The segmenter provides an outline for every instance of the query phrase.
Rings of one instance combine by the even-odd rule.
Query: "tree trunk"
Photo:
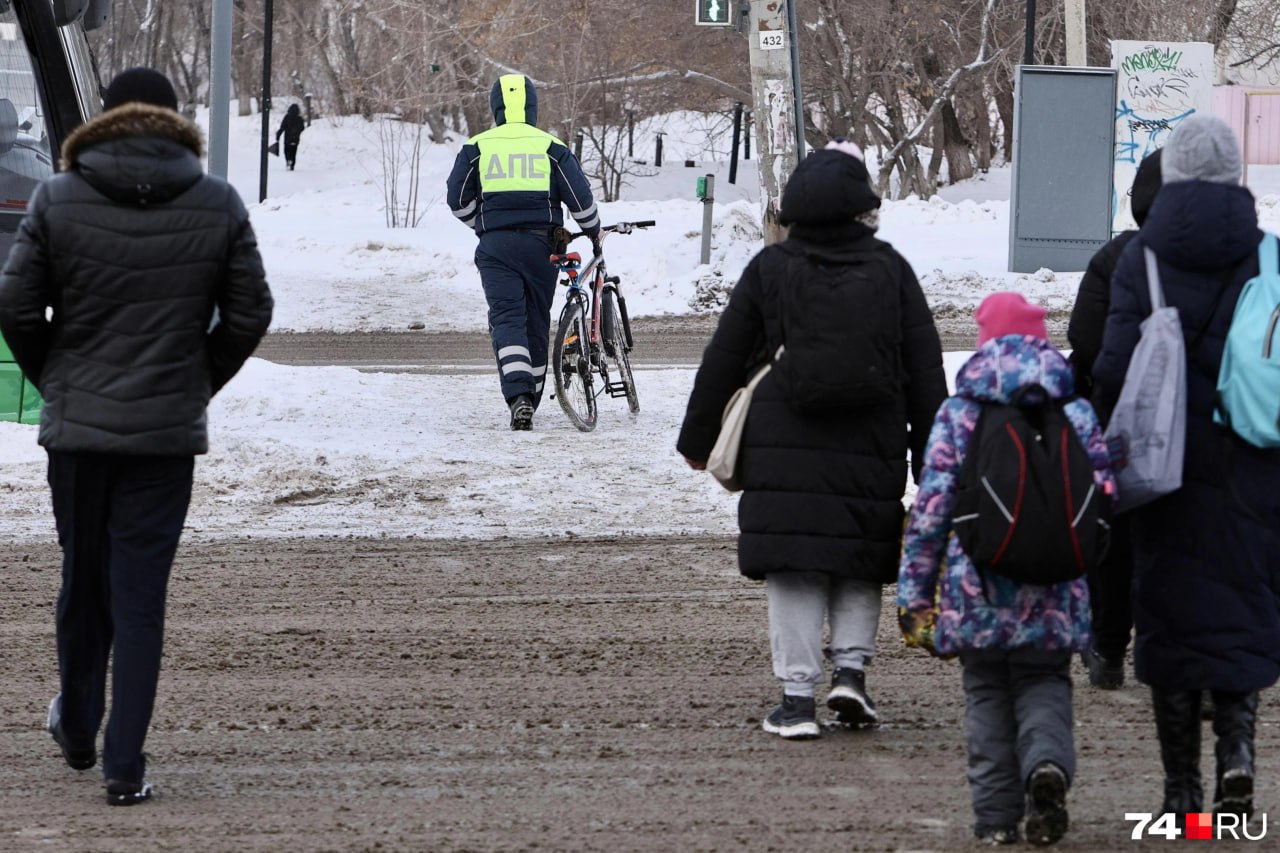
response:
[[[973,177],[974,173],[972,150],[969,142],[965,137],[952,101],[948,100],[942,105],[940,125],[948,170],[948,183],[953,184]],[[931,167],[930,176],[937,176],[937,171]]]
[[[985,91],[979,91],[977,98],[978,111],[974,125],[977,138],[975,149],[977,169],[984,173],[988,172],[991,166],[992,144],[993,144],[991,124],[988,105],[985,99]]]
[[[1012,80],[1007,80],[998,77],[993,79],[995,105],[1002,124],[1002,133],[1003,157],[1005,163],[1011,163],[1013,158],[1014,104],[1014,96]]]

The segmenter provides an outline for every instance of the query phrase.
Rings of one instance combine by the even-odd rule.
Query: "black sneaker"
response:
[[[975,838],[980,843],[996,845],[1016,844],[1018,840],[1017,826],[1011,827],[986,827],[975,829]]]
[[[534,411],[532,399],[527,395],[519,395],[509,402],[511,417],[510,427],[514,431],[526,431],[531,430]]]
[[[820,733],[816,718],[816,707],[814,698],[784,695],[782,702],[771,711],[762,722],[763,731],[776,734],[787,739],[809,739],[819,737]]]
[[[78,771],[82,771],[93,767],[96,762],[96,752],[94,747],[82,748],[73,748],[67,740],[61,729],[60,720],[60,693],[51,700],[48,711],[46,723],[46,729],[61,749],[65,761],[68,766]]]
[[[867,694],[865,686],[865,673],[861,670],[849,668],[837,668],[833,673],[831,687],[826,699],[826,706],[837,713],[837,722],[848,725],[873,725],[878,723],[878,716],[874,703]]]
[[[117,806],[129,806],[139,804],[150,800],[153,796],[153,790],[150,784],[144,781],[140,782],[128,782],[117,780],[106,780],[106,796],[108,805]]]
[[[1113,690],[1121,688],[1124,683],[1124,664],[1123,659],[1116,661],[1105,657],[1091,648],[1082,653],[1082,658],[1088,671],[1089,682],[1092,686],[1106,690]]]
[[[1054,844],[1066,834],[1069,821],[1066,807],[1067,779],[1064,771],[1053,762],[1043,761],[1034,768],[1027,783],[1028,802],[1025,820],[1024,834],[1027,842],[1039,846]]]

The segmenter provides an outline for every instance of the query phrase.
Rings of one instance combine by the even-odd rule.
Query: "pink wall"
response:
[[[1265,90],[1253,87],[1234,85],[1214,86],[1213,95],[1213,114],[1229,123],[1246,146],[1246,163],[1259,165],[1280,165],[1280,90]],[[1249,116],[1246,116],[1246,95],[1250,95],[1247,99]],[[1246,122],[1248,122],[1248,138],[1245,142]]]

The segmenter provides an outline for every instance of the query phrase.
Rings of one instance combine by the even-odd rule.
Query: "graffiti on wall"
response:
[[[1180,121],[1197,112],[1211,113],[1214,64],[1212,45],[1203,42],[1163,43],[1118,40],[1112,42],[1112,66],[1118,70],[1114,158],[1113,233],[1136,227],[1129,208],[1129,190],[1139,162],[1146,156],[1162,146]]]

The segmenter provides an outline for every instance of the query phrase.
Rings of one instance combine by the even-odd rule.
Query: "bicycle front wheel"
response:
[[[617,370],[618,382],[627,400],[630,412],[634,414],[639,412],[639,402],[629,357],[630,346],[628,328],[618,292],[608,288],[603,294],[603,306],[602,333],[606,340],[605,352]]]
[[[552,352],[552,367],[556,398],[574,426],[585,433],[593,430],[597,422],[597,410],[589,352],[589,340],[586,322],[581,303],[575,301],[567,304],[561,314]]]

